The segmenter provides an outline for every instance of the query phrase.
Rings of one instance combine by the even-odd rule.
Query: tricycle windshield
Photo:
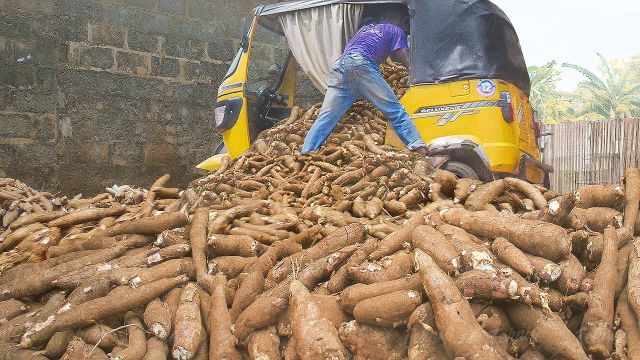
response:
[[[408,4],[412,8],[411,29],[411,62],[410,81],[411,85],[444,83],[458,80],[487,78],[504,80],[514,84],[528,96],[530,89],[530,82],[524,58],[516,31],[504,12],[488,0],[413,0]]]

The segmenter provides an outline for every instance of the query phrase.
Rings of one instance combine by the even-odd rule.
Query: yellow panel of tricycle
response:
[[[411,115],[423,139],[429,144],[438,139],[450,137],[469,139],[481,146],[489,159],[491,171],[516,173],[522,153],[526,153],[537,159],[541,158],[532,131],[522,131],[526,129],[532,129],[532,111],[527,111],[528,102],[524,94],[513,85],[501,80],[491,80],[488,84],[493,84],[494,88],[481,88],[482,84],[487,84],[487,80],[466,80],[443,84],[413,85],[400,100]],[[509,123],[504,120],[500,103],[500,94],[503,90],[511,93],[515,112],[513,122]],[[387,132],[387,143],[400,148],[404,147],[390,126]],[[522,110],[518,110],[522,104]]]
[[[251,46],[248,51],[242,53],[236,68],[231,75],[224,80],[219,88],[217,101],[222,101],[238,97],[243,98],[243,104],[237,120],[232,128],[223,132],[222,135],[228,154],[231,158],[237,158],[250,148],[250,138],[247,100],[244,94],[244,87],[247,81],[248,63],[251,51]],[[255,22],[251,27],[249,33],[249,39],[252,39],[256,26]]]
[[[228,157],[228,154],[219,154],[211,157],[197,165],[196,168],[203,170],[209,171],[213,171],[219,169],[222,164],[223,159]]]
[[[229,156],[232,158],[237,158],[250,148],[249,125],[248,119],[247,100],[243,96],[243,105],[241,109],[236,122],[232,128],[222,133],[224,142]],[[231,94],[218,97],[218,101],[222,101],[243,95],[241,94]]]

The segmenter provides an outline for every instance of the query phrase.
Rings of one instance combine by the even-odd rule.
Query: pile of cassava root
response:
[[[318,106],[306,111],[294,109],[291,117],[276,129],[263,132],[244,156],[226,161],[220,169],[192,183],[185,191],[167,187],[169,176],[160,177],[147,191],[117,186],[91,199],[61,199],[42,193],[54,206],[50,210],[31,197],[38,193],[11,179],[0,179],[0,205],[4,210],[1,236],[0,273],[0,359],[303,359],[640,359],[640,237],[640,218],[640,169],[629,169],[620,185],[581,186],[574,194],[562,195],[511,177],[484,184],[432,168],[425,159],[381,145],[386,131],[383,117],[364,103],[357,103],[320,152],[307,155],[298,153],[305,132],[317,114]],[[399,94],[407,73],[390,64],[382,69]],[[33,207],[3,220],[19,199]]]

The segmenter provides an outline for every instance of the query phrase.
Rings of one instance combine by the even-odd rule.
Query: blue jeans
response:
[[[357,99],[366,99],[382,112],[386,116],[400,138],[410,150],[426,146],[410,116],[398,100],[392,89],[382,76],[377,65],[372,61],[358,53],[350,53],[342,56],[334,63],[328,76],[328,87],[320,113],[306,136],[302,150],[303,154],[318,150],[326,140],[342,118]]]

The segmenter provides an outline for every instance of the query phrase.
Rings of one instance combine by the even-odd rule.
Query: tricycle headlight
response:
[[[220,106],[215,108],[214,111],[214,120],[215,118],[216,127],[220,127],[224,121],[226,109],[226,105],[224,106]]]

